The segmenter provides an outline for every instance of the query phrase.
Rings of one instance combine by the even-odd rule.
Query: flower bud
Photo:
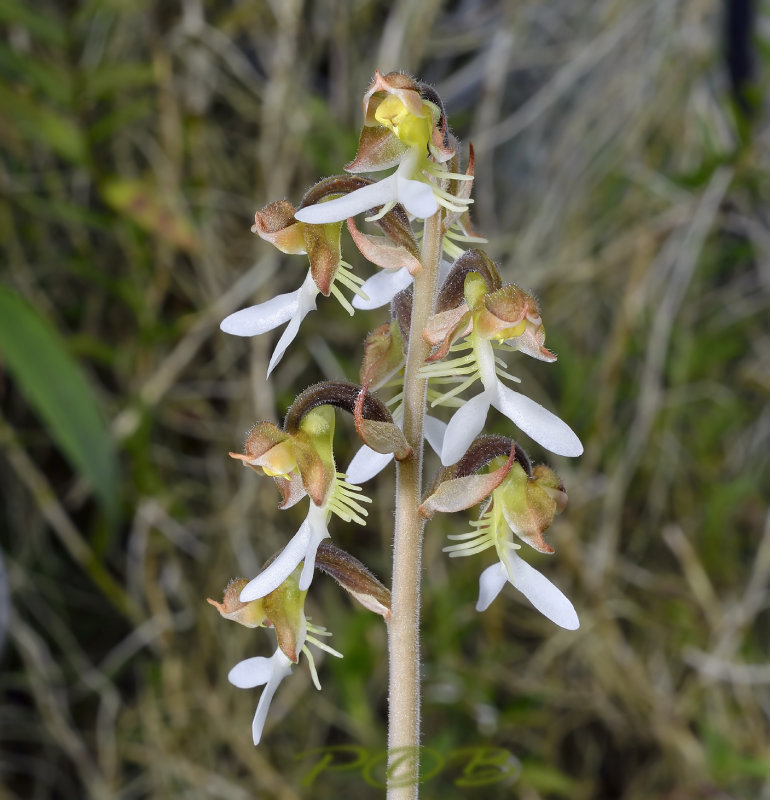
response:
[[[383,324],[368,334],[364,344],[364,355],[360,373],[360,379],[362,386],[377,388],[386,382],[400,369],[404,361],[404,343],[399,323],[394,319],[390,323]]]
[[[390,592],[362,563],[345,551],[331,544],[324,542],[319,545],[316,557],[316,566],[331,576],[352,596],[365,607],[375,613],[382,615],[387,621],[390,617],[390,607],[391,603]]]

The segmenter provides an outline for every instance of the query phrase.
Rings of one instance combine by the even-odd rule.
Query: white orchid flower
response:
[[[506,583],[510,583],[528,599],[537,610],[560,627],[571,630],[579,628],[578,616],[571,602],[555,585],[518,555],[519,545],[513,542],[514,527],[518,527],[507,506],[506,492],[517,509],[522,503],[513,493],[521,491],[521,484],[507,479],[492,492],[492,502],[479,520],[470,524],[476,529],[468,533],[448,537],[459,542],[443,549],[453,557],[462,557],[476,554],[494,546],[499,560],[481,573],[479,584],[479,595],[475,610],[482,612],[487,609]],[[531,545],[542,552],[552,552],[552,548],[544,543],[539,534],[535,537],[530,536],[531,531],[517,530],[517,534],[524,537]]]
[[[238,663],[229,672],[228,679],[236,688],[249,689],[264,685],[265,687],[260,698],[252,724],[253,743],[256,747],[260,742],[270,705],[276,690],[284,678],[290,674],[293,661],[278,647],[271,657],[252,657]],[[306,630],[298,642],[297,651],[301,650],[306,655],[312,679],[317,690],[321,689],[313,656],[305,642],[309,642],[336,657],[343,658],[342,654],[327,645],[315,637],[331,635],[324,628],[305,622]],[[304,622],[304,612],[302,618]]]
[[[573,604],[569,600],[555,585],[518,555],[516,551],[517,545],[512,544],[502,552],[501,560],[482,571],[479,582],[479,597],[475,609],[480,612],[486,610],[502,589],[505,584],[509,583],[526,597],[537,610],[557,625],[568,630],[575,630],[579,628],[579,620]]]
[[[319,291],[309,270],[301,288],[293,292],[279,295],[264,302],[236,312],[225,318],[220,325],[221,330],[230,334],[247,337],[263,334],[287,322],[288,324],[275,347],[269,363],[267,374],[269,376],[297,334],[302,320],[312,311],[316,309],[316,299]]]
[[[312,581],[318,547],[323,540],[330,537],[327,524],[332,512],[347,522],[355,522],[363,527],[368,511],[361,503],[370,503],[371,499],[359,493],[361,489],[347,481],[343,473],[337,473],[324,505],[318,506],[310,499],[307,517],[297,532],[276,558],[258,575],[243,588],[239,597],[242,602],[249,602],[265,596],[275,589],[304,561],[299,581],[299,590],[306,591]]]
[[[316,300],[320,292],[309,270],[306,277],[300,288],[296,291],[279,295],[264,302],[236,312],[225,318],[220,325],[221,330],[232,335],[247,337],[263,334],[287,322],[289,323],[276,344],[270,360],[267,372],[268,377],[280,361],[290,344],[296,337],[303,320],[310,312],[316,310]],[[363,281],[353,274],[346,262],[341,262],[338,268],[334,279],[352,290],[357,299],[361,293],[360,286]],[[331,291],[348,313],[353,315],[354,309],[333,281]]]
[[[252,724],[252,733],[254,746],[258,745],[260,741],[271,702],[275,692],[281,682],[291,671],[292,661],[278,648],[270,658],[260,657],[253,657],[240,662],[231,669],[228,675],[228,681],[238,688],[248,689],[266,685],[260,698]]]
[[[341,221],[380,206],[384,207],[384,211],[379,211],[380,216],[400,202],[411,216],[423,219],[433,216],[438,210],[439,206],[432,184],[413,178],[420,168],[421,154],[415,147],[406,152],[397,169],[391,176],[334,199],[298,210],[294,217],[301,222],[312,224],[323,224]]]
[[[424,377],[458,379],[461,384],[432,402],[433,407],[454,397],[480,379],[484,390],[463,404],[451,418],[445,432],[441,454],[442,463],[446,466],[457,462],[483,428],[489,408],[494,407],[507,417],[525,433],[549,451],[564,456],[579,456],[583,451],[582,445],[573,430],[558,417],[538,403],[506,386],[498,376],[505,377],[518,382],[518,379],[504,371],[495,355],[491,342],[471,331],[464,345],[456,346],[455,350],[470,349],[471,353],[458,358],[429,365],[423,368]]]

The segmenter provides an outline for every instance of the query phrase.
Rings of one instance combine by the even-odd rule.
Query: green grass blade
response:
[[[95,397],[78,363],[68,351],[62,338],[52,325],[27,303],[7,288],[0,286],[0,359],[33,409],[40,415],[53,439],[78,472],[91,486],[109,518],[114,520],[117,508],[118,469],[115,448]]]

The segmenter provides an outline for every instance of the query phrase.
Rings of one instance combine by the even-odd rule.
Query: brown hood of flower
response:
[[[264,240],[269,242],[282,252],[289,254],[301,254],[306,252],[306,244],[303,229],[304,225],[294,219],[295,209],[291,203],[285,200],[281,200],[270,204],[261,210],[255,213],[255,223],[251,230]]]

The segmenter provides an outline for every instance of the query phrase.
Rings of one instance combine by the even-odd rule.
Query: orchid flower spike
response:
[[[421,373],[426,378],[442,383],[457,383],[455,387],[435,398],[431,406],[447,404],[477,381],[481,382],[483,391],[463,404],[450,420],[444,436],[441,458],[443,464],[448,465],[457,461],[482,429],[490,406],[496,408],[533,439],[551,452],[565,456],[579,456],[583,448],[578,438],[568,425],[541,405],[505,385],[501,379],[520,380],[507,372],[505,362],[495,355],[494,348],[509,352],[520,351],[539,360],[556,361],[556,356],[544,347],[545,333],[537,302],[532,296],[514,285],[502,285],[495,266],[481,250],[469,250],[456,261],[441,290],[437,306],[438,312],[430,320],[424,336],[436,349]],[[451,351],[465,353],[449,360],[438,362]],[[465,338],[459,345],[452,345],[457,338]]]
[[[384,404],[355,384],[343,382],[323,382],[310,387],[298,396],[288,412],[283,430],[269,422],[257,423],[248,436],[244,454],[229,454],[259,473],[268,475],[275,480],[283,499],[281,508],[289,508],[308,494],[310,500],[306,518],[296,533],[277,557],[241,591],[241,600],[245,602],[263,597],[275,589],[304,561],[298,584],[305,591],[312,580],[316,553],[321,542],[329,536],[328,523],[332,513],[346,522],[364,525],[370,498],[360,494],[361,488],[347,481],[345,475],[336,471],[333,453],[334,406],[353,413],[359,434],[372,448],[392,453],[399,459],[406,458],[412,451]]]
[[[275,202],[256,212],[252,231],[286,254],[307,254],[310,268],[304,281],[298,290],[276,296],[267,301],[231,314],[219,325],[224,332],[240,336],[252,336],[261,334],[288,323],[273,352],[268,369],[269,376],[297,334],[302,321],[316,306],[318,294],[333,295],[350,315],[354,314],[354,308],[337,284],[353,292],[355,298],[365,303],[370,300],[361,287],[364,281],[354,274],[351,266],[341,258],[341,221],[317,225],[299,221],[296,216],[297,212],[290,202],[284,200]],[[419,268],[419,248],[404,210],[399,206],[388,210],[377,222],[387,236],[377,237],[358,233],[356,243],[369,259],[382,266],[390,267],[406,265],[413,270]],[[363,177],[341,175],[324,179],[307,191],[300,204],[300,209],[317,204],[323,205],[336,198],[370,185],[371,181]]]
[[[298,501],[305,494],[309,494],[309,504],[306,518],[296,533],[276,558],[258,575],[244,587],[240,599],[245,602],[261,598],[273,591],[304,561],[298,585],[304,592],[312,581],[316,554],[319,544],[329,536],[328,522],[332,512],[345,521],[364,525],[368,512],[364,504],[371,502],[370,498],[358,494],[360,489],[349,484],[343,474],[336,472],[332,450],[334,427],[334,410],[328,404],[313,409],[304,415],[293,433],[283,432],[284,439],[263,453],[259,452],[267,438],[264,433],[269,423],[264,423],[254,429],[247,442],[245,455],[231,454],[246,464],[275,478],[284,498],[283,508]]]
[[[472,523],[473,531],[448,537],[458,542],[443,549],[453,557],[470,556],[495,547],[499,561],[485,569],[480,576],[477,610],[484,611],[497,596],[505,584],[509,583],[526,596],[533,606],[557,625],[572,630],[579,628],[579,621],[573,605],[559,589],[517,554],[521,546],[513,541],[513,534],[541,553],[553,553],[553,548],[545,542],[542,535],[554,518],[566,505],[567,495],[563,485],[553,471],[543,466],[532,468],[524,451],[508,437],[484,436],[476,439],[460,462],[440,472],[432,492],[421,506],[420,513],[429,518],[437,511],[457,511],[482,502],[482,513],[478,521]],[[489,472],[476,474],[484,466]]]
[[[239,598],[246,581],[242,579],[232,580],[225,591],[222,604],[210,599],[209,603],[217,608],[222,616],[249,627],[273,627],[277,636],[279,646],[270,658],[254,657],[240,662],[229,671],[228,680],[238,688],[252,688],[265,685],[256,710],[252,725],[253,745],[258,745],[261,739],[270,704],[279,684],[290,673],[292,665],[298,663],[300,652],[306,655],[313,682],[317,689],[321,688],[312,654],[307,645],[311,644],[337,657],[343,656],[316,637],[330,635],[323,627],[313,625],[305,618],[304,607],[306,591],[300,590],[298,580],[298,570],[294,571],[273,591],[260,600],[245,602]]]
[[[301,221],[318,224],[340,221],[379,206],[387,211],[399,202],[411,216],[424,219],[433,216],[441,206],[452,212],[464,214],[472,200],[464,193],[451,194],[438,184],[443,181],[472,181],[473,175],[450,172],[447,164],[456,154],[456,145],[449,133],[441,100],[433,89],[402,73],[393,72],[384,76],[377,72],[363,99],[364,123],[356,157],[345,169],[351,173],[372,172],[397,167],[393,175],[324,204],[302,209],[296,216]]]

